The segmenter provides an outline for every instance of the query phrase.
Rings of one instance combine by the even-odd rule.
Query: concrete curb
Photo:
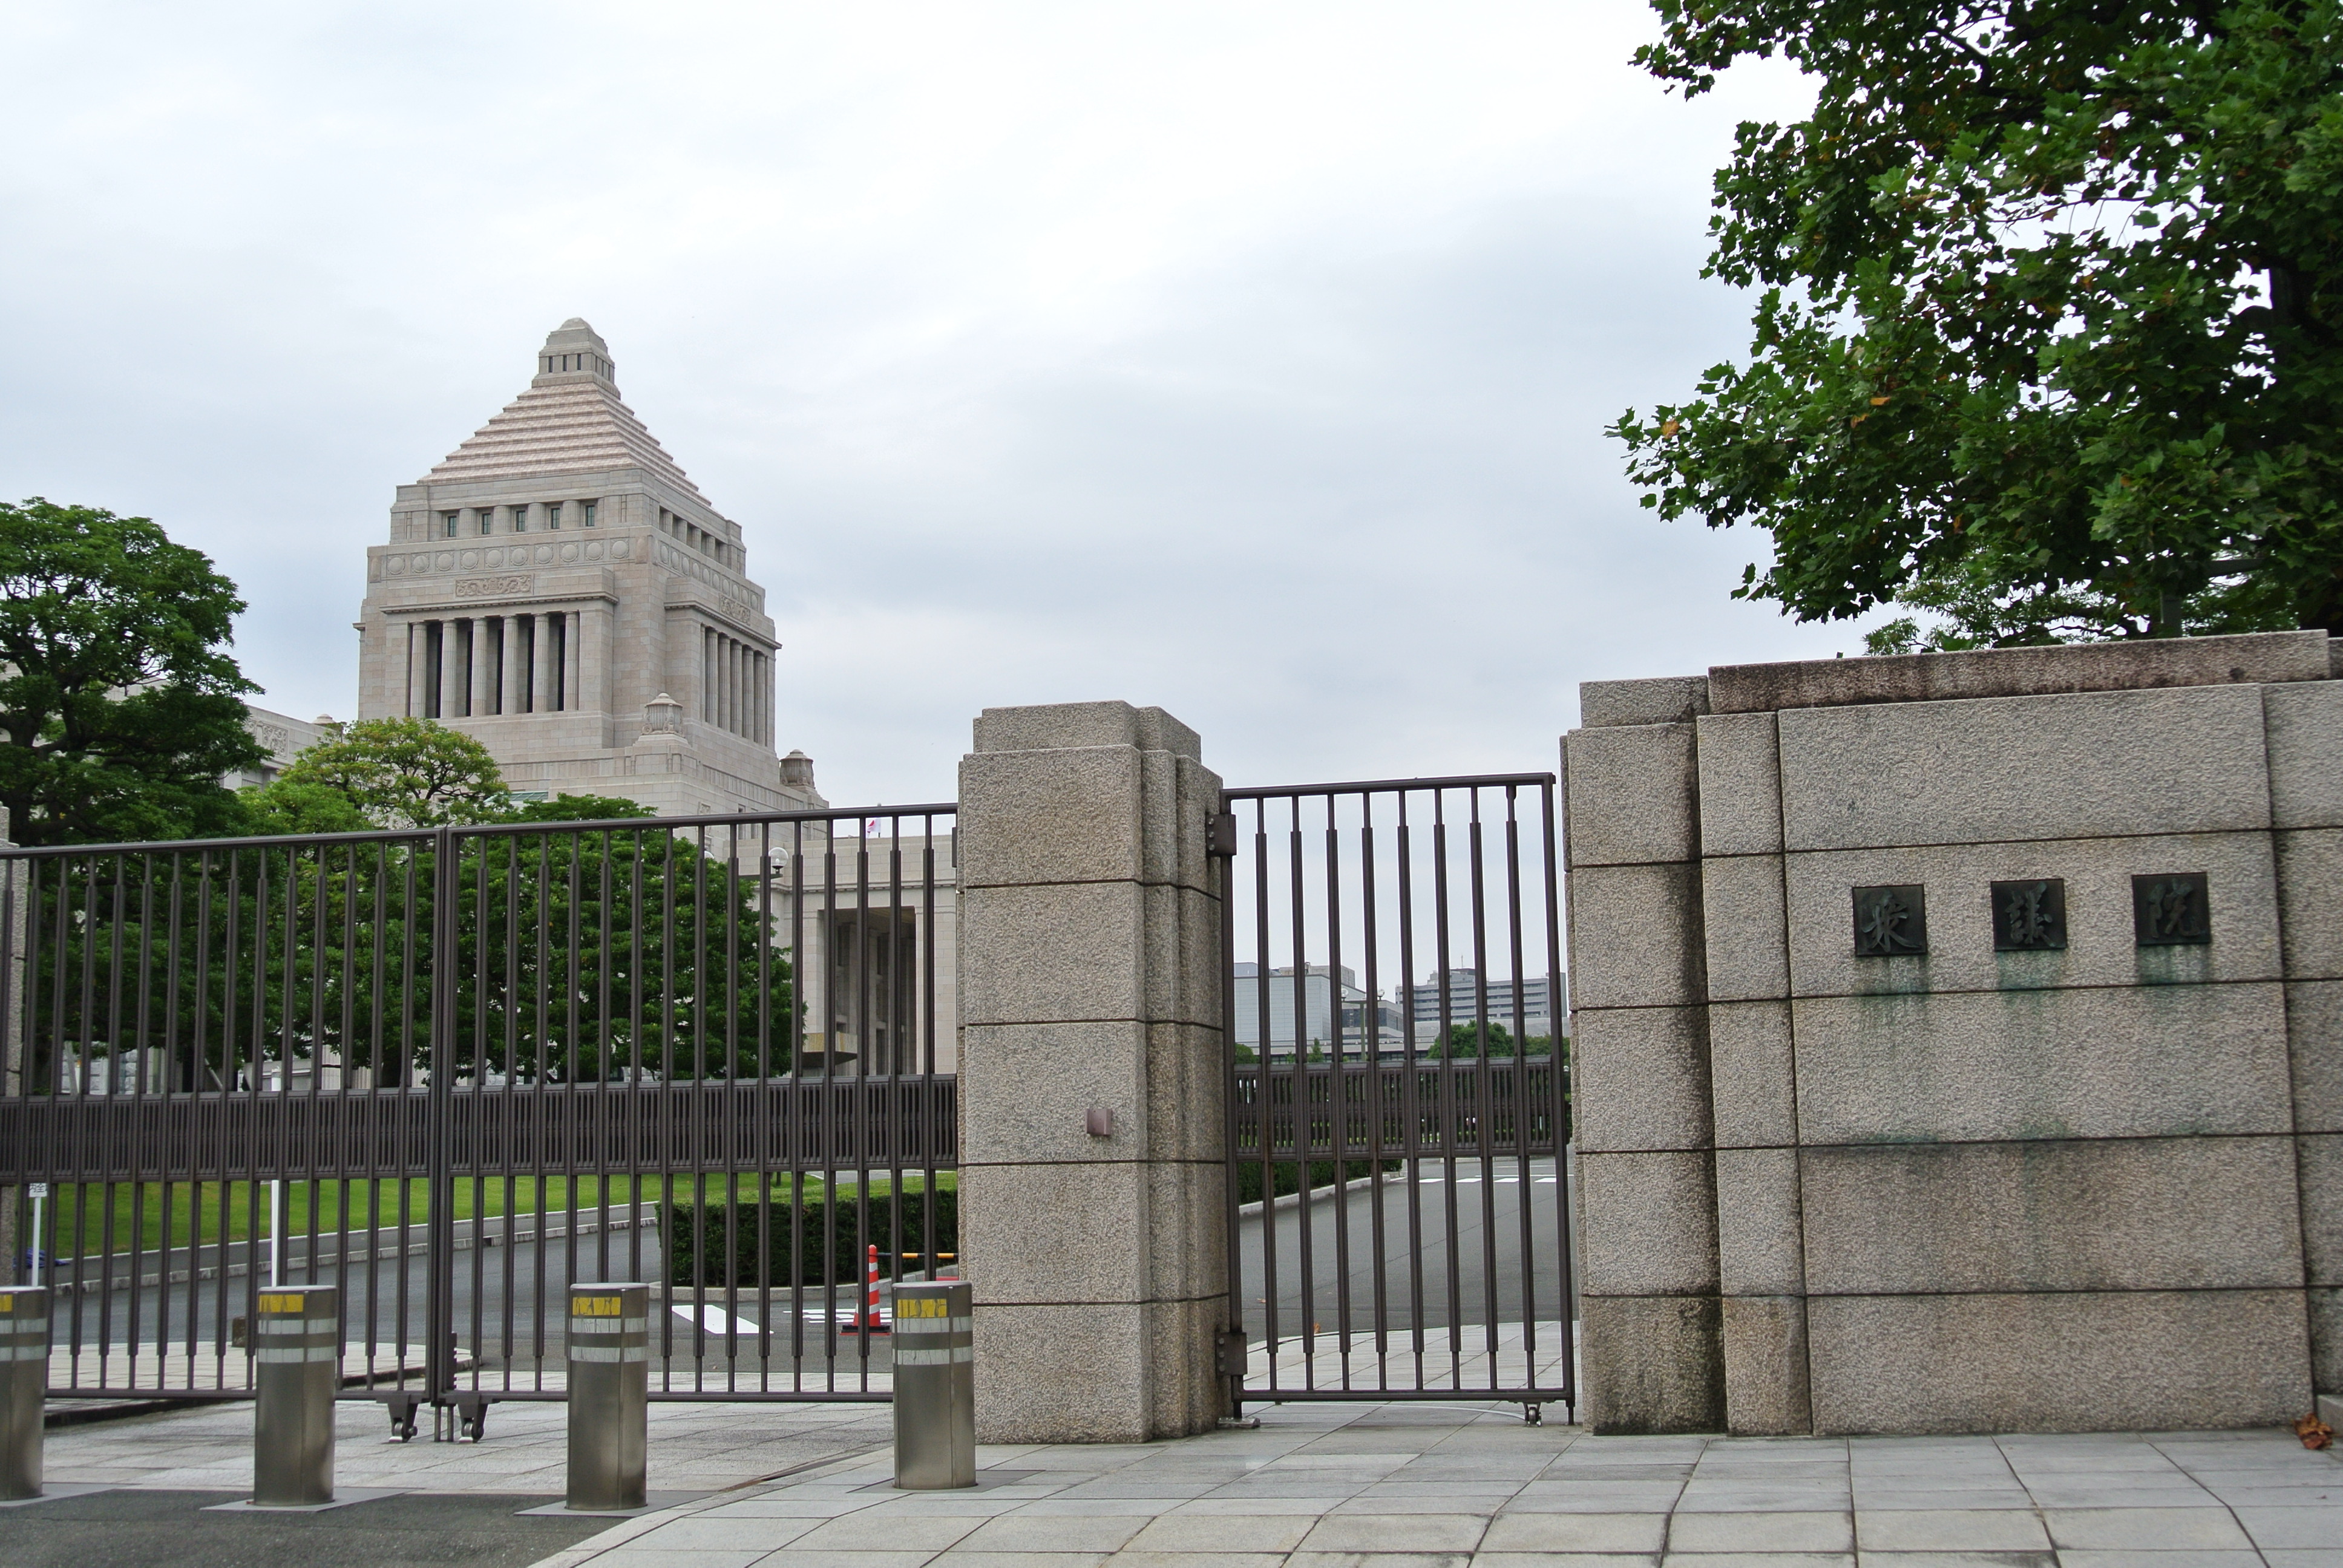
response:
[[[1365,1188],[1378,1181],[1404,1181],[1410,1173],[1403,1164],[1401,1170],[1362,1177],[1345,1183],[1340,1188],[1312,1189],[1310,1194],[1313,1200],[1331,1198],[1338,1191],[1347,1192]],[[1303,1194],[1298,1191],[1280,1196],[1272,1201],[1276,1210],[1293,1208],[1301,1202]],[[1257,1201],[1239,1206],[1239,1219],[1256,1217],[1263,1212],[1263,1201]]]

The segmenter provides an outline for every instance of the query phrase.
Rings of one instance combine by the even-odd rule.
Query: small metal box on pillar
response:
[[[263,1507],[311,1507],[332,1503],[335,1445],[334,1408],[342,1356],[337,1289],[328,1285],[266,1288],[256,1294],[254,1337],[256,1382],[254,1506]]]
[[[897,1488],[943,1489],[975,1485],[972,1321],[971,1287],[962,1281],[898,1284],[894,1292],[893,1402]]]
[[[0,1501],[16,1501],[43,1495],[44,1403],[50,1344],[50,1292],[45,1287],[0,1287]]]
[[[605,1513],[646,1507],[647,1414],[649,1345],[649,1287],[641,1283],[582,1283],[570,1286],[568,1327],[568,1508]]]

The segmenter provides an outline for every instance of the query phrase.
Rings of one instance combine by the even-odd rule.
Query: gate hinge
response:
[[[1237,824],[1234,811],[1223,809],[1213,814],[1207,820],[1206,853],[1211,856],[1233,857],[1237,852]]]
[[[1242,1382],[1249,1373],[1249,1345],[1242,1329],[1222,1328],[1215,1332],[1216,1375]]]

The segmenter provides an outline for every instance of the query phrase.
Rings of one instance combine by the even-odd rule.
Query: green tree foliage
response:
[[[374,827],[426,828],[497,819],[509,804],[509,792],[487,747],[470,736],[426,719],[393,718],[354,721],[332,738],[305,749],[269,788],[270,791],[327,789],[346,798]]]
[[[434,1066],[429,1024],[434,968],[447,954],[458,976],[451,1072],[458,1081],[548,1082],[749,1077],[789,1070],[793,977],[754,874],[711,844],[665,830],[631,800],[570,796],[505,809],[496,826],[444,839],[428,830],[184,850],[170,855],[78,857],[40,863],[32,946],[35,1081],[64,1081],[51,1060],[156,1051],[153,1075],[183,1087],[255,1082],[271,1062],[332,1060],[369,1070],[379,1085],[413,1083]],[[334,790],[287,774],[261,795],[261,809],[332,822]],[[454,856],[454,903],[434,912],[440,854]]]
[[[153,521],[33,498],[17,506],[0,502],[0,802],[8,808],[12,838],[32,845],[171,839],[232,829],[239,818],[234,796],[216,780],[266,754],[246,728],[243,694],[255,690],[226,650],[242,599],[202,553],[171,542]]]
[[[1426,1055],[1433,1060],[1475,1060],[1483,1056],[1484,1037],[1483,1027],[1478,1020],[1453,1022],[1432,1045]],[[1530,1036],[1519,1042],[1503,1023],[1493,1020],[1485,1026],[1486,1054],[1492,1059],[1510,1059],[1518,1053],[1532,1056],[1548,1055],[1553,1048],[1550,1036]]]
[[[1775,559],[1737,589],[1807,620],[1845,618],[1896,600],[1947,618],[1932,635],[1914,618],[1875,638],[1875,650],[2343,624],[2343,20],[2335,1],[1975,0],[1654,0],[1664,29],[1637,61],[1691,97],[1737,60],[1784,55],[1813,77],[1818,103],[1796,124],[1743,124],[1732,163],[1717,174],[1709,276],[1759,291],[1751,362],[1708,370],[1691,402],[1624,416],[1615,427],[1649,508],[1770,531]]]

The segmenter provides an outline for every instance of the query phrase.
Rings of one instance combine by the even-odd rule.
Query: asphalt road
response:
[[[522,1568],[609,1527],[608,1517],[519,1516],[518,1510],[543,1505],[544,1497],[407,1493],[312,1513],[206,1513],[207,1505],[236,1501],[240,1494],[120,1489],[0,1509],[0,1561],[15,1568],[285,1568],[287,1563],[366,1564],[367,1568]]]
[[[1282,1339],[1315,1324],[1320,1332],[1373,1332],[1379,1299],[1385,1326],[1394,1330],[1558,1319],[1565,1315],[1555,1162],[1551,1157],[1529,1161],[1500,1157],[1485,1168],[1478,1159],[1422,1162],[1383,1181],[1342,1191],[1322,1190],[1308,1206],[1308,1224],[1298,1204],[1241,1221],[1242,1296],[1249,1336],[1258,1341],[1273,1326]]]
[[[477,1384],[484,1391],[536,1387],[538,1370],[558,1373],[565,1362],[566,1292],[569,1280],[640,1279],[662,1254],[655,1225],[599,1237],[564,1238],[464,1250],[455,1254],[454,1317],[460,1358],[478,1367]],[[802,1332],[791,1333],[789,1293],[777,1290],[767,1312],[751,1289],[729,1300],[720,1288],[662,1303],[653,1319],[653,1391],[749,1389],[797,1378],[853,1390],[863,1378],[864,1352],[860,1336],[825,1332],[830,1321],[850,1322],[862,1296],[860,1284],[828,1293],[817,1286],[803,1292]],[[115,1368],[132,1332],[151,1355],[158,1305],[166,1312],[171,1350],[183,1353],[188,1340],[191,1308],[201,1376],[209,1381],[219,1320],[245,1315],[246,1280],[237,1276],[138,1291],[133,1323],[131,1291],[83,1294],[71,1309],[82,1333],[85,1376],[95,1376],[100,1338],[115,1347]],[[361,1370],[371,1330],[380,1370],[399,1364],[402,1322],[407,1365],[419,1366],[424,1352],[427,1268],[419,1233],[407,1255],[320,1270],[317,1283],[344,1283],[350,1371]],[[869,1371],[890,1371],[889,1340],[881,1335],[870,1342]],[[226,1359],[230,1379],[241,1379],[242,1352],[232,1348]],[[55,1341],[63,1349],[70,1318],[59,1311]],[[759,1324],[773,1324],[770,1345],[760,1344]]]

